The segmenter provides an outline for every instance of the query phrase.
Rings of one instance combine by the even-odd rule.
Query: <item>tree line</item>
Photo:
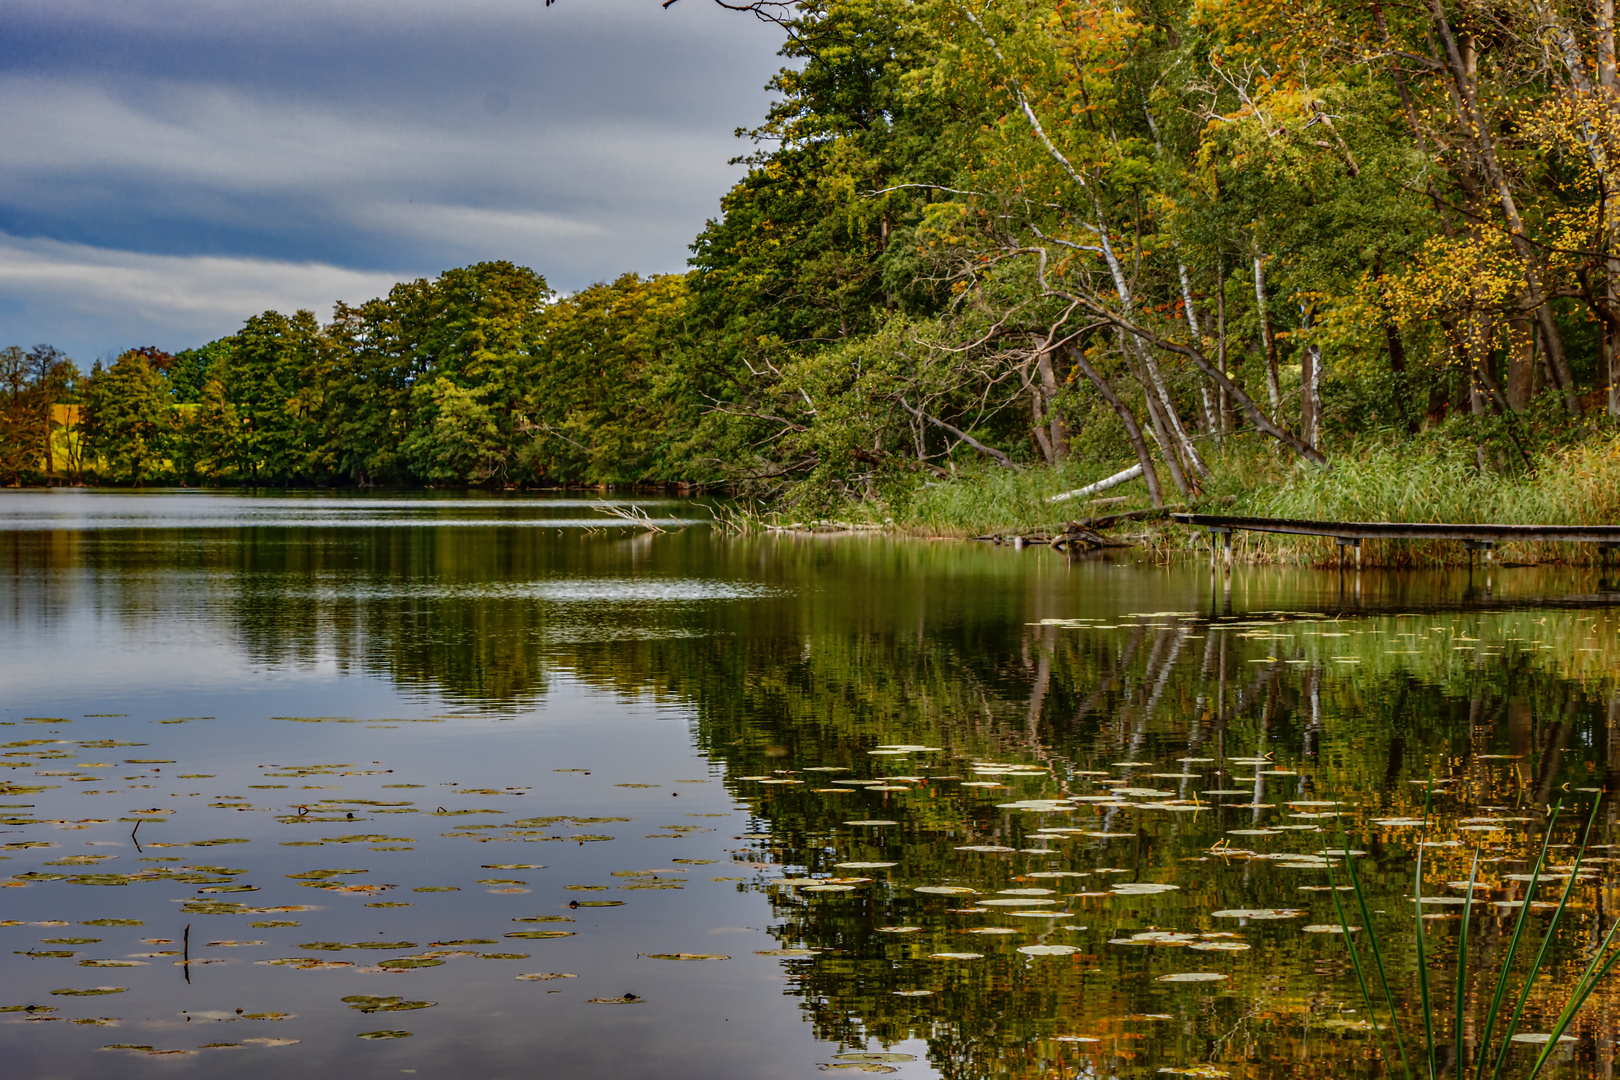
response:
[[[1620,89],[1610,0],[1429,0],[1399,9],[1374,0],[1147,0],[1130,8],[1093,0],[812,0],[775,10],[788,33],[773,106],[756,131],[748,170],[695,241],[687,274],[620,280],[557,297],[537,272],[494,261],[403,284],[322,324],[310,313],[255,315],[236,335],[172,355],[143,348],[82,375],[55,352],[10,350],[0,368],[0,477],[267,484],[725,484],[821,504],[949,479],[963,470],[1138,462],[1152,500],[1195,497],[1219,482],[1242,433],[1320,468],[1366,441],[1464,440],[1482,471],[1525,472],[1545,446],[1608,431],[1620,409],[1620,231],[1611,161],[1620,161]]]

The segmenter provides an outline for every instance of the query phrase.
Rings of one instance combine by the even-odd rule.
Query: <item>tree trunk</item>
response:
[[[1281,423],[1281,396],[1279,363],[1274,334],[1270,321],[1263,267],[1263,257],[1257,253],[1254,258],[1254,280],[1261,336],[1266,360],[1267,390],[1273,423]]]
[[[1043,395],[1049,430],[1050,463],[1056,465],[1066,461],[1069,455],[1069,443],[1066,427],[1056,408],[1056,401],[1059,391],[1059,386],[1053,369],[1051,351],[1043,349],[1038,355],[1037,365],[1040,378],[1040,390]]]
[[[1509,405],[1514,411],[1521,411],[1527,408],[1534,394],[1534,370],[1536,361],[1534,342],[1534,329],[1529,319],[1515,319],[1508,322],[1510,343],[1508,351],[1505,395]]]
[[[1216,359],[1218,370],[1224,375],[1229,375],[1227,352],[1226,307],[1226,278],[1224,266],[1224,251],[1217,254],[1217,354]],[[1224,387],[1217,386],[1217,406],[1219,422],[1219,433],[1222,438],[1234,430],[1233,405]]]
[[[1143,477],[1154,507],[1162,507],[1164,503],[1157,473],[1149,450],[1140,427],[1127,405],[1122,401],[1109,383],[1090,363],[1083,350],[1070,344],[1065,348],[1081,371],[1120,418],[1142,468]]]
[[[1140,357],[1149,350],[1141,349],[1138,353],[1136,376],[1144,391],[1145,404],[1154,437],[1159,446],[1162,457],[1178,491],[1183,498],[1189,497],[1191,491],[1177,451],[1177,446],[1163,414],[1163,406],[1155,391],[1149,376],[1141,370],[1142,362]],[[1129,355],[1132,343],[1122,331],[1120,337],[1121,348]]]
[[[1479,103],[1475,54],[1470,44],[1465,57],[1439,0],[1425,0],[1443,45],[1445,64],[1457,91],[1456,104],[1465,131],[1470,132],[1476,141],[1479,161],[1487,181],[1493,188],[1526,284],[1529,302],[1541,331],[1551,373],[1565,400],[1567,410],[1574,416],[1582,415],[1582,406],[1541,279],[1536,252],[1529,240],[1506,174],[1498,160],[1490,125]]]
[[[1323,361],[1320,347],[1313,341],[1309,341],[1302,351],[1301,436],[1306,443],[1314,448],[1320,449],[1321,439],[1321,396],[1320,391]],[[1300,306],[1302,329],[1308,332],[1312,327],[1312,312],[1303,302]]]

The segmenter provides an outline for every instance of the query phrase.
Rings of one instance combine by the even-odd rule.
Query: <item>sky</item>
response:
[[[565,292],[633,270],[644,274],[683,270],[690,243],[743,169],[727,162],[750,149],[733,131],[763,118],[782,34],[778,28],[702,0],[556,0],[373,0],[6,0],[0,17],[0,345],[54,343],[82,364],[143,344],[174,351],[232,333],[253,313],[309,308],[324,320],[337,300],[354,303],[384,294],[392,284],[482,260],[504,259],[532,267]]]

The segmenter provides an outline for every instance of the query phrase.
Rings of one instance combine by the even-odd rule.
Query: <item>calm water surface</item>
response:
[[[1357,860],[1405,1007],[1416,1001],[1412,873],[1427,781],[1435,779],[1423,907],[1447,1033],[1466,879],[1478,854],[1463,1041],[1472,1054],[1491,989],[1480,970],[1499,959],[1552,803],[1566,804],[1553,844],[1568,844],[1620,767],[1617,620],[1594,573],[1543,568],[1425,576],[1241,569],[1225,582],[1206,568],[878,538],[736,537],[711,528],[701,505],[652,499],[636,504],[665,528],[650,532],[579,499],[57,492],[0,492],[0,967],[0,1053],[8,1078],[134,1075],[757,1078],[868,1071],[918,1077],[1383,1075],[1329,890]],[[1556,973],[1533,990],[1522,1030],[1546,1031],[1571,976],[1615,918],[1618,819],[1605,800],[1553,951]],[[1612,1077],[1620,993],[1606,985],[1555,1059],[1555,1075]],[[1511,1049],[1509,1075],[1535,1051]],[[1561,878],[1529,900],[1556,900]]]

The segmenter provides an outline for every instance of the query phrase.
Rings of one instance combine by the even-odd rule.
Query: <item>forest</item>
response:
[[[559,296],[540,272],[497,260],[451,270],[331,314],[262,312],[229,337],[173,353],[140,347],[84,370],[49,346],[0,353],[0,483],[515,487],[661,485],[742,493],[794,514],[840,513],[942,526],[1040,515],[1043,497],[1137,464],[1143,477],[1124,491],[1146,507],[1220,500],[1262,510],[1609,520],[1620,510],[1620,232],[1608,155],[1620,152],[1620,104],[1612,0],[1427,0],[1403,7],[1372,0],[1144,0],[1133,7],[1088,0],[810,0],[773,9],[787,36],[771,109],[752,132],[746,172],[693,243],[686,274],[622,278]]]

